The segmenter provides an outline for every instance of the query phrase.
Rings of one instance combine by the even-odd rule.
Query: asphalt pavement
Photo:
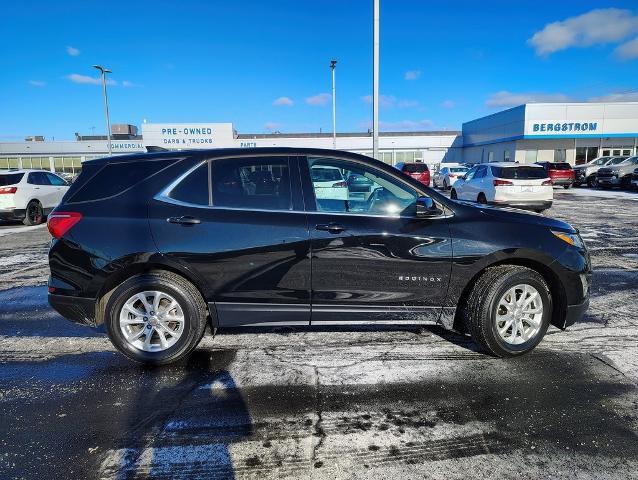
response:
[[[638,194],[580,189],[567,191],[555,190],[555,206],[545,214],[565,220],[579,228],[591,252],[595,271],[591,306],[584,321],[563,332],[552,327],[538,349],[523,358],[499,360],[478,352],[469,338],[438,328],[401,328],[228,330],[204,341],[187,362],[169,367],[145,369],[115,352],[108,339],[94,331],[66,322],[46,304],[46,252],[49,238],[45,227],[0,226],[0,478],[393,478],[568,478],[623,479],[638,478],[638,326],[634,305],[638,289]]]

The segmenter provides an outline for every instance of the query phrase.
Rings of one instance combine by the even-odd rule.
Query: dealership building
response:
[[[633,155],[637,153],[638,129],[638,102],[611,102],[607,103],[542,103],[526,104],[464,123],[460,131],[381,132],[379,140],[379,159],[393,165],[399,162],[425,162],[433,169],[443,162],[479,163],[493,161],[517,161],[521,163],[532,163],[538,161],[567,161],[572,164],[580,164],[602,155]],[[261,134],[237,133],[232,123],[162,124],[144,123],[140,135],[134,125],[113,125],[111,147],[114,155],[143,152],[149,147],[160,147],[171,150],[216,148],[295,147],[333,148],[333,138],[331,133],[277,133]],[[42,168],[57,172],[78,173],[84,161],[109,154],[106,136],[83,136],[75,133],[75,141],[45,141],[43,137],[33,136],[19,142],[0,142],[0,169],[15,168]],[[337,133],[336,148],[372,156],[372,134],[368,133]]]

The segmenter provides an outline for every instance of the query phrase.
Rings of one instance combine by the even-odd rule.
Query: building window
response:
[[[492,151],[491,151],[489,152],[488,153],[488,162],[493,162],[493,157],[494,155]]]
[[[525,153],[525,163],[529,164],[534,163],[537,161],[538,150],[526,150]]]
[[[511,157],[510,152],[509,150],[505,150],[504,153],[504,161],[507,162],[511,161]]]
[[[7,157],[3,157],[1,158],[0,159],[0,170],[5,170],[9,168],[9,160]]]
[[[587,157],[586,161],[589,162],[597,158],[598,158],[598,147],[587,147]]]
[[[10,157],[9,160],[9,168],[12,169],[18,169],[19,167],[19,158],[15,157]]]
[[[575,164],[578,165],[583,164],[587,162],[586,156],[587,152],[587,148],[585,147],[577,147],[576,149],[575,160]]]
[[[554,162],[565,162],[566,160],[566,149],[555,149],[554,152]]]

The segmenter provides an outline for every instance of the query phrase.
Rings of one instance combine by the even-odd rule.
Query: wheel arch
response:
[[[566,292],[557,274],[547,265],[539,261],[528,258],[507,258],[485,265],[478,271],[474,275],[465,286],[459,298],[454,318],[454,328],[459,331],[465,331],[467,330],[464,324],[464,312],[468,297],[477,280],[489,268],[502,265],[515,265],[529,268],[539,273],[548,284],[550,291],[552,303],[552,315],[550,323],[559,328],[564,329],[564,319],[566,315],[567,307]]]
[[[179,263],[167,261],[162,255],[154,255],[148,261],[129,263],[114,270],[106,276],[97,294],[96,325],[104,323],[104,314],[105,308],[111,294],[121,283],[134,276],[152,272],[163,271],[172,273],[178,275],[193,285],[197,290],[208,307],[210,305],[205,286],[197,274],[183,267]],[[216,312],[213,308],[208,308],[209,312],[210,320],[215,326],[217,323]]]

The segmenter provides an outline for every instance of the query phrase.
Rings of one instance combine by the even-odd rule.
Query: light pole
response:
[[[373,158],[378,159],[379,128],[379,53],[379,0],[373,0]]]
[[[337,61],[332,59],[330,65],[332,72],[332,103],[333,137],[333,149],[336,149],[336,101],[335,78],[335,72]]]
[[[102,81],[104,102],[105,110],[105,114],[107,130],[107,137],[109,157],[112,155],[111,136],[110,120],[109,116],[108,105],[107,93],[106,82],[106,73],[112,73],[112,71],[99,65],[93,65],[94,68],[100,70],[101,74]]]

